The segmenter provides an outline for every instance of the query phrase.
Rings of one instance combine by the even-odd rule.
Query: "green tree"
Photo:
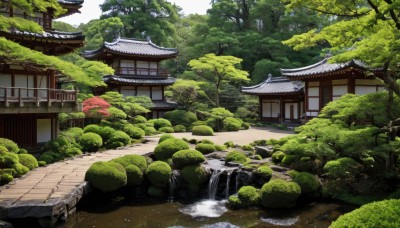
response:
[[[185,110],[189,111],[192,106],[196,101],[198,94],[199,86],[197,82],[192,80],[185,80],[182,79],[178,80],[171,86],[169,88],[172,92],[172,100],[176,101],[180,107],[184,109]]]
[[[197,74],[205,80],[214,84],[216,93],[216,98],[215,102],[217,107],[220,107],[220,103],[219,99],[220,89],[221,84],[226,82],[243,81],[248,81],[248,72],[241,70],[236,68],[235,65],[239,64],[243,60],[232,56],[217,56],[214,54],[206,54],[205,56],[198,58],[200,59],[191,60],[188,64]]]

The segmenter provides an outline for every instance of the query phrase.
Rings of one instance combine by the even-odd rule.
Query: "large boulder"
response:
[[[301,187],[296,183],[283,180],[279,179],[274,179],[263,185],[260,192],[261,194],[261,203],[263,207],[270,208],[289,208],[295,206],[297,198],[301,195]]]
[[[179,169],[184,167],[188,165],[195,165],[204,162],[206,159],[202,153],[196,150],[181,150],[177,152],[172,156],[172,160],[175,167]]]

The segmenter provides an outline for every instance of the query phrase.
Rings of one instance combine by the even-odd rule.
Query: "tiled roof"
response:
[[[153,101],[153,106],[150,108],[154,110],[155,109],[174,109],[178,106],[177,103],[173,102],[165,101]]]
[[[79,5],[83,4],[84,0],[58,0],[58,3],[62,4],[75,5]]]
[[[138,85],[171,85],[176,82],[174,81],[177,79],[169,77],[162,79],[147,79],[130,77],[126,77],[111,75],[113,76],[107,76],[103,77],[103,81],[107,83],[111,83],[116,82],[121,84]]]
[[[10,34],[14,34],[20,36],[24,36],[38,38],[48,38],[62,40],[82,40],[82,43],[84,40],[84,35],[80,32],[71,32],[51,31],[46,31],[41,34],[42,33],[35,33],[23,31],[13,30],[8,32]]]
[[[300,68],[288,69],[281,69],[281,75],[287,77],[300,77],[317,75],[329,73],[332,73],[343,70],[347,68],[352,67],[357,68],[363,70],[367,68],[365,64],[360,61],[356,60],[352,60],[344,63],[328,63],[328,58],[326,58],[321,61],[312,65]]]
[[[298,93],[302,91],[303,87],[301,82],[299,81],[289,81],[288,79],[280,77],[273,77],[269,75],[268,79],[261,83],[257,85],[249,87],[242,87],[241,91],[244,93],[258,95],[265,95],[269,94],[272,95],[294,93]]]
[[[125,39],[119,38],[115,42],[109,43],[104,41],[104,45],[99,49],[90,51],[84,51],[83,56],[87,58],[92,58],[105,51],[113,53],[126,55],[131,56],[147,57],[158,58],[170,58],[178,56],[178,50],[175,48],[168,48],[160,47],[154,44],[149,40],[146,41],[134,39]]]

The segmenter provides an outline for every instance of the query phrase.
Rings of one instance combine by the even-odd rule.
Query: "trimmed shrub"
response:
[[[191,144],[197,144],[198,140],[197,142],[197,139],[190,139],[188,142]]]
[[[38,162],[34,156],[30,154],[18,154],[19,159],[19,163],[20,163],[25,166],[29,168],[29,170],[31,170],[38,167]]]
[[[20,148],[18,152],[18,154],[27,154],[28,152],[26,149]]]
[[[350,227],[400,227],[400,200],[391,199],[393,200],[386,200],[367,204],[357,209],[343,215],[342,215],[335,221],[329,226],[333,228]]]
[[[89,124],[91,125],[87,125],[83,130],[84,130],[84,133],[89,133],[89,132],[98,134],[99,135],[100,135],[102,128],[102,127],[96,124]]]
[[[130,136],[130,138],[135,139],[140,139],[145,135],[145,131],[142,129],[138,127],[136,127],[130,124],[127,124],[123,129],[124,132]]]
[[[180,132],[186,132],[186,127],[183,125],[177,125],[173,127],[174,131],[175,132],[179,133]]]
[[[218,151],[226,151],[227,149],[228,148],[224,145],[214,145],[217,152]]]
[[[209,174],[205,168],[199,165],[190,165],[183,168],[181,174],[182,172],[182,176],[185,181],[189,185],[189,189],[194,191],[198,190],[200,186],[208,180]]]
[[[144,117],[139,115],[134,117],[133,116],[132,122],[136,124],[139,123],[146,123],[147,121],[148,120]]]
[[[281,163],[285,165],[289,165],[293,163],[297,160],[297,156],[295,155],[285,155],[282,160]]]
[[[202,153],[196,150],[192,150],[188,149],[189,150],[181,150],[172,155],[172,161],[175,167],[179,169],[184,167],[188,165],[195,165],[204,162],[206,159]]]
[[[4,155],[9,152],[7,148],[3,146],[0,146],[0,155]]]
[[[234,209],[238,209],[242,207],[242,203],[239,198],[238,196],[232,195],[228,198],[228,204],[229,208]]]
[[[240,130],[242,125],[242,121],[233,117],[226,117],[223,121],[223,129],[227,131],[238,131]]]
[[[166,119],[162,118],[157,118],[159,119],[152,119],[147,122],[152,123],[153,123],[155,128],[158,130],[163,127],[172,127],[172,125],[170,121]]]
[[[144,173],[147,168],[147,161],[145,157],[140,155],[132,154],[128,154],[130,155],[127,155],[110,160],[112,161],[120,164],[125,168],[130,165],[134,165],[140,168],[140,170]]]
[[[156,129],[153,127],[146,127],[145,131],[145,135],[148,136],[154,135],[158,133]]]
[[[199,151],[203,154],[208,154],[213,152],[217,150],[216,149],[214,145],[212,144],[200,143],[195,146],[195,149]]]
[[[129,165],[125,167],[127,178],[127,186],[136,186],[140,185],[143,181],[144,179],[142,170],[137,166],[132,164]]]
[[[210,141],[212,140],[207,139],[203,139],[198,142],[199,143],[210,144],[214,145],[214,142]]]
[[[169,183],[170,177],[172,173],[171,167],[166,163],[162,161],[155,161],[149,165],[146,171],[146,175],[148,180],[154,185],[158,187],[162,188],[166,187]]]
[[[184,110],[175,110],[173,111],[172,111],[165,113],[164,118],[169,120],[173,125],[177,125],[179,124],[185,126],[185,128],[190,128],[191,125],[192,127],[193,122],[197,121],[197,117],[193,112],[189,112]]]
[[[4,174],[8,174],[14,177],[15,175],[16,177],[16,171],[14,169],[10,168],[3,168],[5,169],[0,169],[0,175]]]
[[[280,151],[276,151],[278,152],[274,152],[272,155],[272,161],[277,164],[278,163],[280,163],[285,156],[286,154]]]
[[[106,142],[115,134],[116,130],[113,128],[109,126],[105,126],[100,128],[100,132],[99,133],[95,133],[101,136],[103,141],[106,145]]]
[[[106,148],[111,149],[127,145],[131,142],[131,140],[130,136],[125,133],[125,132],[117,130],[118,131],[115,131],[113,135],[107,140],[106,144]]]
[[[79,155],[83,154],[82,153],[81,149],[74,147],[72,148],[68,148],[66,151],[68,157],[73,157]]]
[[[10,174],[4,173],[6,174],[1,174],[0,177],[0,185],[4,185],[9,183],[13,180],[13,176]]]
[[[208,126],[204,125],[201,125],[193,127],[192,131],[192,135],[207,136],[212,136],[213,134],[214,133],[212,128]]]
[[[166,133],[174,133],[174,129],[171,127],[162,127],[158,129],[159,132]]]
[[[279,179],[274,179],[263,185],[260,192],[261,194],[261,203],[263,207],[270,208],[287,208],[295,206],[297,198],[301,195],[301,187],[296,183],[283,180]]]
[[[0,168],[10,168],[15,164],[19,164],[19,159],[18,155],[14,153],[6,152],[5,154],[1,155],[0,156]]]
[[[259,190],[252,186],[244,186],[240,188],[238,192],[238,198],[240,199],[241,203],[241,207],[243,207],[256,206],[260,204],[260,197]]]
[[[313,175],[309,173],[305,172],[296,172],[294,176],[293,181],[297,183],[301,188],[302,195],[303,194],[312,194],[318,192],[319,188],[320,188],[320,184],[316,177]]]
[[[160,143],[155,147],[154,152],[155,157],[159,160],[165,160],[171,158],[172,158],[173,154],[181,150],[188,149],[189,149],[189,144],[184,141],[180,139],[174,138],[170,138]]]
[[[265,165],[258,167],[255,172],[255,175],[264,182],[264,183],[269,181],[271,179],[273,171],[271,168]]]
[[[144,132],[147,127],[146,124],[142,123],[137,123],[139,124],[133,124],[134,127],[137,127],[143,130]]]
[[[166,140],[172,138],[176,138],[172,135],[167,133],[167,134],[160,135],[162,136],[159,138],[158,144]]]
[[[164,188],[156,187],[158,186],[151,185],[148,189],[147,193],[149,196],[156,197],[161,197],[165,196],[165,192]]]
[[[232,148],[236,145],[231,141],[228,141],[223,144],[229,148]]]
[[[14,153],[18,153],[19,149],[17,144],[11,140],[4,138],[0,138],[0,146],[3,146],[7,148],[8,152]]]
[[[241,164],[246,162],[247,161],[247,157],[246,156],[243,152],[237,151],[231,151],[227,154],[225,162],[232,162]]]
[[[81,128],[77,127],[73,127],[71,128],[67,129],[69,130],[64,131],[66,134],[71,136],[76,141],[84,134],[84,130]]]
[[[21,177],[22,176],[28,172],[29,172],[29,168],[23,165],[18,163],[19,164],[13,164],[11,168],[15,170],[16,174],[17,177]]]
[[[38,161],[38,165],[41,167],[45,166],[46,164],[46,162],[44,161]]]
[[[127,184],[127,177],[126,173],[124,169],[120,164],[113,162],[94,162],[87,171],[85,175],[85,180],[89,182],[93,187],[103,192],[109,192],[114,191],[121,188]]]
[[[323,168],[327,175],[332,178],[341,178],[350,177],[358,175],[359,171],[360,164],[351,158],[345,157],[327,162]]]
[[[101,136],[95,133],[90,132],[82,135],[78,142],[82,147],[82,149],[83,151],[92,152],[98,151],[102,145],[103,143]]]
[[[253,146],[248,144],[249,145],[245,145],[241,146],[242,150],[247,151],[253,151]]]

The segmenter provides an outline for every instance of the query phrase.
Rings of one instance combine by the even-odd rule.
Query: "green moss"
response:
[[[148,189],[147,194],[153,197],[164,197],[165,195],[165,189],[163,188],[158,187],[153,185],[151,185]]]
[[[296,161],[298,157],[294,155],[285,155],[282,160],[281,163],[285,165],[289,165]]]
[[[228,141],[223,144],[229,148],[232,148],[236,145],[231,141]]]
[[[157,130],[153,127],[146,127],[145,131],[145,135],[148,136],[154,135],[157,134]]]
[[[243,152],[237,151],[231,151],[227,154],[225,162],[232,162],[242,164],[246,162],[247,161],[247,157],[246,156]]]
[[[215,145],[216,152],[217,151],[226,151],[227,149],[228,148],[224,145]]]
[[[131,164],[126,167],[125,167],[127,178],[127,186],[137,186],[143,183],[144,178],[142,170],[137,166],[132,164]]]
[[[180,132],[186,132],[186,127],[183,125],[177,125],[173,127],[175,133],[176,131],[177,133]]]
[[[28,172],[29,172],[29,168],[21,164],[13,164],[11,168],[15,170],[16,172],[16,176],[18,177],[22,176]]]
[[[19,159],[18,155],[14,153],[7,152],[3,155],[0,155],[0,168],[11,168],[13,165],[18,164],[19,164]]]
[[[160,143],[166,140],[171,138],[175,138],[173,135],[169,134],[163,134],[159,139],[158,143]]]
[[[294,176],[293,181],[297,183],[301,188],[302,195],[303,194],[312,194],[318,192],[318,191],[320,187],[320,183],[319,182],[315,176],[309,173],[305,172],[297,172]]]
[[[214,142],[208,139],[203,139],[199,141],[198,142],[198,143],[209,144],[215,145],[214,144]]]
[[[212,144],[211,144],[200,143],[196,145],[195,149],[199,151],[204,154],[208,154],[213,152],[217,150],[216,149],[214,145]]]
[[[256,173],[257,177],[261,178],[266,182],[267,182],[271,179],[273,171],[271,168],[265,165],[258,167],[256,171],[255,170],[255,175]]]
[[[255,154],[257,155],[254,155],[253,159],[256,160],[262,160],[263,159],[259,154]]]
[[[301,195],[301,187],[296,183],[283,180],[279,179],[274,179],[263,185],[260,192],[261,194],[261,203],[264,207],[269,208],[287,208],[295,206],[297,198]]]
[[[130,124],[127,124],[123,129],[123,131],[127,134],[133,139],[141,139],[144,135],[145,137],[145,131],[142,129],[138,127],[136,127]]]
[[[274,152],[272,155],[272,161],[277,164],[278,163],[280,163],[285,156],[286,154],[280,151],[276,151],[278,152]]]
[[[172,125],[170,121],[166,119],[162,118],[157,118],[159,119],[152,119],[147,122],[149,122],[154,124],[154,127],[158,130],[163,127],[172,127]]]
[[[179,169],[180,168],[182,168],[188,165],[195,165],[204,162],[206,159],[202,153],[196,150],[192,150],[189,149],[185,150],[181,150],[175,153],[172,157],[172,161],[175,167]]]
[[[254,149],[252,145],[244,145],[240,147],[245,151],[253,151],[253,149]]]
[[[226,131],[238,131],[240,130],[242,125],[242,121],[239,119],[232,117],[228,117],[223,120],[223,129]]]
[[[351,158],[345,157],[331,161],[327,162],[323,168],[326,173],[326,175],[332,178],[336,178],[353,177],[358,175],[359,171],[360,164]]]
[[[188,142],[191,144],[197,144],[197,139],[190,139]]]
[[[159,132],[166,133],[174,133],[174,129],[171,127],[162,127],[158,129]]]
[[[19,160],[20,163],[25,166],[29,168],[29,170],[31,170],[38,167],[38,163],[35,157],[30,154],[18,154]]]
[[[0,146],[0,155],[4,155],[9,152],[7,148],[4,146]]]
[[[132,154],[128,154],[130,155],[125,155],[121,157],[113,159],[110,161],[116,162],[120,164],[125,168],[130,165],[134,165],[140,168],[140,170],[144,173],[147,168],[147,161],[145,157],[140,155]]]
[[[242,207],[242,203],[239,198],[238,196],[231,195],[228,199],[228,204],[229,208],[234,209],[240,209]]]
[[[103,143],[102,139],[99,134],[89,132],[82,135],[78,142],[82,147],[83,152],[84,151],[91,152],[95,152],[99,150]]]
[[[193,127],[192,131],[192,135],[208,136],[212,136],[214,133],[212,128],[208,126],[204,125],[201,125]]]
[[[206,169],[203,167],[199,165],[191,165],[184,167],[182,170],[182,176],[185,181],[186,182],[190,185],[193,186],[200,186],[208,180],[209,175]]]
[[[400,227],[400,200],[386,200],[367,204],[353,211],[343,215],[339,217],[336,221],[332,223],[330,227],[334,228],[351,227]]]
[[[113,149],[119,147],[128,145],[131,141],[131,140],[130,136],[125,133],[126,132],[120,131],[118,130],[113,133],[111,137],[107,140],[105,145],[107,149]]]
[[[132,122],[136,124],[137,123],[146,123],[147,121],[148,120],[144,117],[139,115],[137,116],[135,116],[132,120]]]
[[[13,180],[13,176],[9,174],[1,174],[0,177],[0,185],[4,185],[9,183]]]
[[[184,141],[180,139],[174,138],[170,138],[160,143],[155,147],[154,152],[155,157],[159,160],[163,160],[167,159],[172,158],[173,154],[181,150],[188,149],[189,149],[189,144]]]
[[[161,188],[165,188],[169,183],[170,177],[172,173],[171,167],[166,163],[161,161],[155,161],[149,165],[146,171],[146,175],[148,180],[154,185]]]
[[[241,203],[241,207],[258,206],[260,203],[260,197],[259,190],[255,188],[252,186],[244,186],[240,188],[238,192],[238,198],[239,198]]]
[[[121,188],[127,184],[127,176],[124,168],[120,164],[113,162],[94,162],[87,171],[85,176],[85,180],[89,182],[93,187],[103,192],[109,192],[114,191]]]
[[[8,152],[14,153],[18,153],[19,149],[17,144],[11,140],[4,138],[0,138],[0,146],[3,146],[7,148]]]

